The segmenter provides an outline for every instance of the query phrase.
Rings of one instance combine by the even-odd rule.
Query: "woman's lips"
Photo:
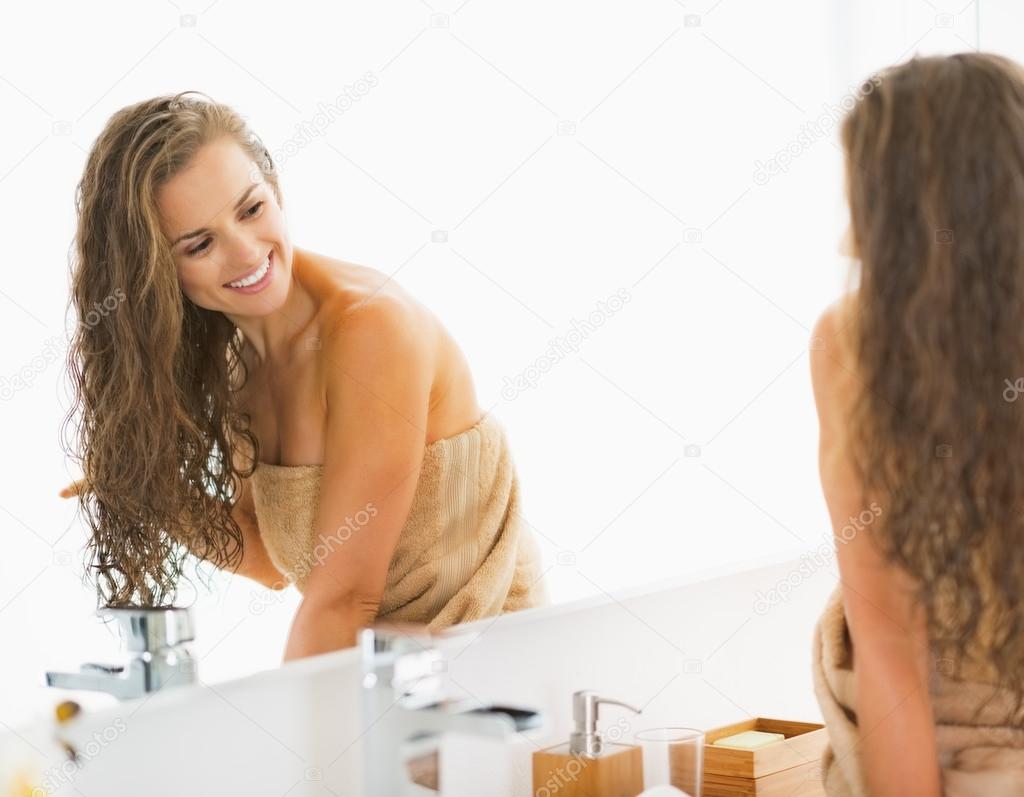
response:
[[[266,274],[260,281],[243,287],[237,287],[227,284],[223,285],[230,290],[243,293],[255,293],[260,291],[268,285],[274,272],[274,253],[272,249],[268,256],[269,263]],[[254,273],[258,272],[260,267],[257,268],[238,279],[244,279]]]

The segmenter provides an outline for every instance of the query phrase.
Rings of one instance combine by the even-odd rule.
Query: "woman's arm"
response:
[[[425,447],[428,403],[433,376],[433,348],[414,317],[397,299],[381,296],[362,305],[325,333],[322,348],[326,372],[327,419],[324,462],[319,503],[313,534],[323,556],[312,562],[303,599],[292,625],[284,657],[286,661],[355,645],[358,630],[373,623],[380,605],[390,562],[413,500]]]
[[[853,643],[858,725],[860,730],[862,762],[870,794],[879,797],[940,797],[941,773],[938,762],[933,712],[928,691],[929,649],[924,614],[912,598],[913,581],[905,571],[883,559],[871,537],[878,534],[885,520],[884,504],[872,523],[856,529],[849,522],[871,506],[857,482],[844,442],[848,401],[858,387],[848,347],[841,345],[840,324],[835,306],[824,313],[811,335],[825,345],[811,350],[811,373],[820,424],[819,464],[822,487],[832,522],[845,610]]]
[[[242,558],[237,568],[231,572],[251,579],[270,589],[279,590],[291,584],[273,563],[262,540],[251,492],[250,478],[240,477],[242,482],[241,495],[232,510],[232,517],[238,524],[242,532]]]

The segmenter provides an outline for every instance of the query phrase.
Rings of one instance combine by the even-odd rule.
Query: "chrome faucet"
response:
[[[447,664],[441,652],[435,648],[425,626],[381,623],[360,631],[359,638],[362,660],[362,690],[364,737],[364,794],[368,797],[397,797],[423,793],[421,789],[414,790],[408,777],[402,747],[407,743],[448,732],[506,739],[519,731],[537,727],[542,723],[542,715],[529,709],[483,705],[474,700],[451,700],[443,697]]]
[[[78,673],[46,672],[46,685],[59,688],[95,690],[104,691],[122,700],[135,698],[169,687],[192,684],[196,679],[196,663],[188,644],[195,639],[190,609],[184,608],[105,607],[97,610],[97,616],[114,618],[119,623],[130,657],[126,665],[83,664]]]

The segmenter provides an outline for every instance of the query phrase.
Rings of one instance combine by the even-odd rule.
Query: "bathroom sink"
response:
[[[765,609],[763,597],[801,569],[795,554],[682,577],[671,582],[490,618],[456,627],[435,641],[447,660],[445,676],[452,699],[540,709],[546,719],[543,725],[527,722],[509,743],[448,734],[440,740],[440,780],[445,795],[484,794],[530,795],[531,753],[566,741],[572,725],[570,694],[579,689],[595,689],[641,706],[644,714],[619,721],[625,742],[638,729],[663,725],[718,726],[757,715],[821,721],[811,686],[810,641],[815,620],[836,582],[834,572],[822,567]],[[41,723],[0,734],[0,795],[10,790],[16,763],[34,761],[36,779],[48,777],[48,796],[168,797],[191,793],[279,797],[361,795],[362,769],[361,660],[354,648],[287,663],[280,668],[221,683],[203,682],[201,661],[198,682],[81,714],[61,727],[61,736],[83,755],[82,765],[72,773],[61,748],[53,743],[54,726]],[[53,704],[76,693],[53,690]],[[417,742],[422,754],[439,740]],[[412,793],[437,794],[416,786]]]

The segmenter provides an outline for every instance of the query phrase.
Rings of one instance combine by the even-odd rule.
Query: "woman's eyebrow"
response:
[[[202,235],[211,231],[205,227],[183,234],[175,239],[171,245],[172,247],[184,240]],[[234,205],[236,211],[241,205],[245,203],[249,196],[259,185],[257,182],[248,187]]]

